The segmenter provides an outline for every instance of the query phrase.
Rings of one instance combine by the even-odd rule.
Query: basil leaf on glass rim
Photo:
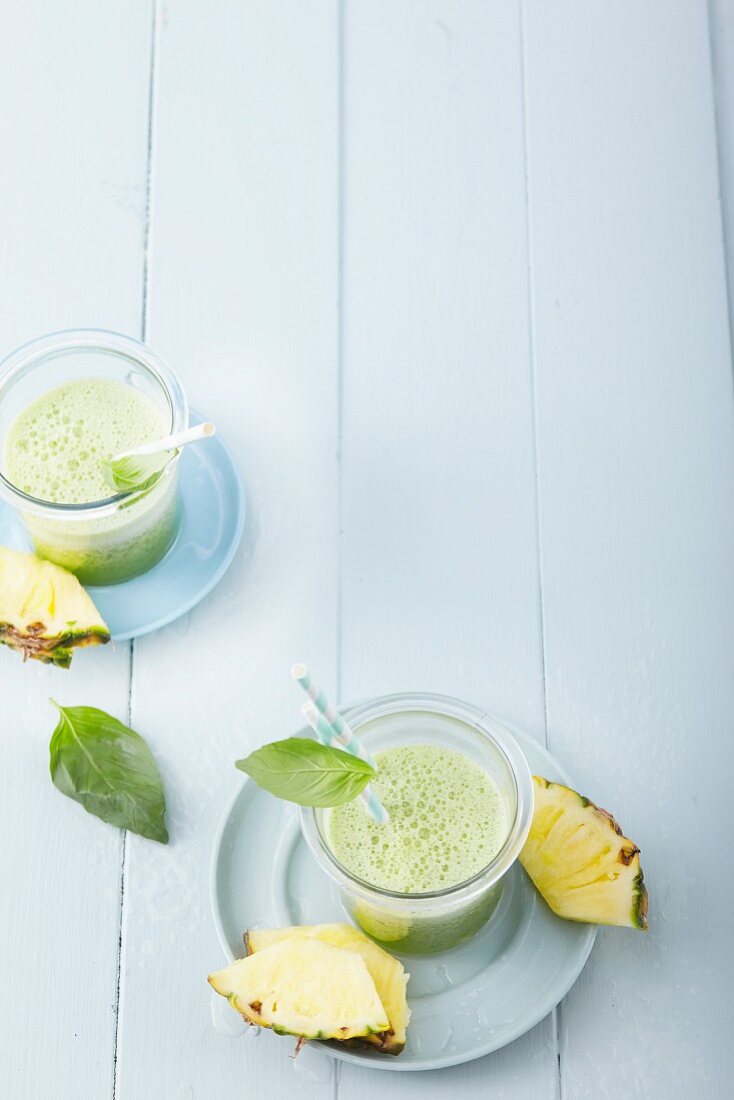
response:
[[[355,799],[377,773],[370,764],[344,751],[307,738],[292,737],[287,739],[264,745],[244,759],[236,761],[236,767],[250,776],[259,786],[277,797],[302,805],[326,808],[341,805]]]
[[[129,492],[147,490],[153,487],[161,478],[166,468],[178,452],[174,451],[162,451],[151,455],[134,455],[113,459],[100,459],[99,462],[103,476],[110,488],[120,492]]]
[[[53,782],[59,791],[79,803],[90,813],[111,824],[162,843],[168,843],[168,834],[164,820],[165,799],[162,781],[156,762],[142,737],[104,711],[91,707],[63,707],[53,701],[61,716],[50,741],[50,769]]]

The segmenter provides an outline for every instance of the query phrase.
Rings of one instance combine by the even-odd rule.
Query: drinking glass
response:
[[[147,395],[161,409],[166,423],[165,435],[188,427],[188,407],[182,387],[172,369],[150,349],[132,338],[101,330],[76,330],[56,333],[37,339],[12,352],[0,365],[0,495],[16,509],[37,555],[71,570],[84,584],[105,585],[122,582],[149,569],[161,559],[175,539],[178,527],[178,457],[167,466],[159,482],[150,490],[110,494],[107,498],[83,504],[52,503],[31,496],[9,480],[5,466],[3,439],[17,414],[46,391],[72,381],[87,378],[104,378],[124,383]]]
[[[505,804],[508,831],[500,851],[474,877],[445,889],[422,893],[407,893],[379,888],[351,873],[336,857],[328,844],[328,809],[302,807],[301,828],[306,841],[320,868],[338,886],[345,909],[366,933],[390,950],[411,954],[428,954],[446,950],[473,935],[490,917],[500,898],[503,880],[517,858],[529,832],[533,807],[532,778],[526,759],[511,733],[496,719],[459,700],[428,694],[397,694],[368,700],[341,711],[361,742],[373,756],[382,749],[413,744],[433,744],[465,754],[482,767],[493,780]]]

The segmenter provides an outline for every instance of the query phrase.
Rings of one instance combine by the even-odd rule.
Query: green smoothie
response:
[[[103,476],[99,460],[166,435],[171,427],[165,414],[147,395],[125,383],[109,379],[89,378],[72,381],[46,392],[19,412],[9,427],[4,442],[3,469],[6,478],[30,497],[57,504],[82,505],[104,500],[115,495]],[[107,516],[88,518],[81,512],[59,519],[29,511],[23,514],[37,553],[73,571],[86,584],[111,584],[145,571],[165,553],[175,535],[176,521],[175,476],[164,478],[152,491],[130,500]]]
[[[395,892],[420,893],[446,889],[472,878],[491,861],[503,845],[508,829],[505,806],[495,784],[485,770],[464,754],[436,745],[412,745],[381,750],[375,757],[379,772],[373,787],[391,817],[387,826],[378,825],[358,800],[333,809],[328,816],[327,835],[331,851],[348,871],[372,885]]]
[[[377,825],[359,800],[331,809],[325,817],[325,837],[333,854],[345,869],[373,887],[397,893],[423,893],[446,890],[467,881],[484,869],[502,848],[509,831],[508,813],[503,799],[491,776],[476,762],[462,753],[436,744],[413,744],[381,750],[375,757],[379,771],[373,787],[391,817],[387,825]],[[479,905],[463,910],[461,915],[430,924],[388,917],[359,902],[353,913],[368,934],[405,951],[440,951],[473,933],[487,918],[498,898],[497,892],[483,899]]]
[[[68,383],[45,393],[20,412],[10,426],[5,441],[5,474],[16,486],[37,499],[56,503],[77,504],[103,500],[115,494],[102,475],[99,460],[167,435],[168,424],[161,409],[146,395],[124,383],[107,379],[85,379]]]

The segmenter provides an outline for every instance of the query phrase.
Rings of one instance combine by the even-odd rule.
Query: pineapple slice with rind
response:
[[[626,837],[612,815],[572,789],[534,775],[534,811],[530,832],[520,855],[520,861],[548,905],[560,917],[576,921],[647,929],[648,896],[640,866],[638,847]]]
[[[0,546],[0,642],[20,652],[25,657],[68,669],[75,648],[107,643],[110,639],[110,632],[91,599],[74,575],[57,565],[37,558],[34,554],[16,551]]]
[[[355,952],[362,958],[374,982],[378,994],[389,1018],[389,1029],[366,1036],[364,1040],[384,1053],[397,1055],[404,1049],[410,1012],[407,1002],[406,988],[409,977],[400,962],[351,925],[343,922],[308,926],[296,926],[274,929],[250,929],[244,936],[245,948],[249,954],[263,951],[275,944],[294,939],[306,939],[315,940]]]
[[[235,962],[228,967],[209,976],[211,986],[252,1024],[306,1039],[332,1039],[345,1040],[386,1031],[389,1026],[388,1017],[363,959],[355,952],[306,938],[291,938]]]

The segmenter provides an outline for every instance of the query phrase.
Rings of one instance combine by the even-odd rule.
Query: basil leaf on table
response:
[[[93,707],[62,707],[53,701],[61,716],[50,741],[50,769],[53,782],[60,792],[78,802],[89,812],[109,823],[162,843],[168,843],[168,833],[164,822],[165,799],[162,781],[155,760],[142,737],[105,712]]]
[[[264,745],[244,759],[236,761],[236,767],[251,776],[259,786],[278,797],[304,806],[329,807],[341,805],[356,798],[376,774],[375,770],[366,762],[344,751],[307,738],[292,737],[287,739]]]

